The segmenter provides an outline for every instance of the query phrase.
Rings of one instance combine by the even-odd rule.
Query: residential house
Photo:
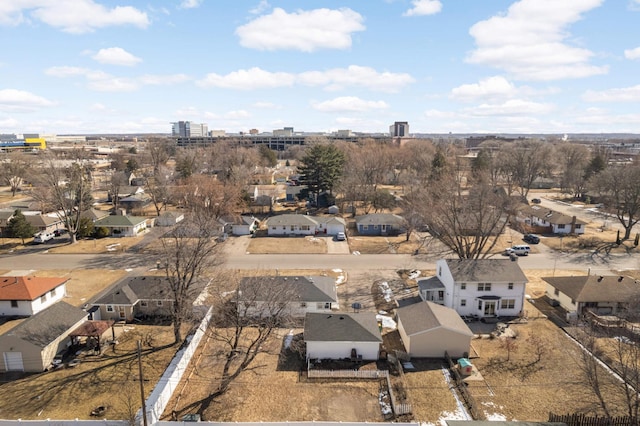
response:
[[[380,329],[376,318],[376,314],[371,312],[351,313],[337,312],[339,313],[307,313],[305,317],[303,335],[306,346],[306,359],[343,359],[348,358],[360,361],[378,360],[382,341]]]
[[[151,198],[148,194],[142,193],[135,194],[125,197],[119,199],[118,205],[128,211],[143,208],[151,203]]]
[[[432,302],[422,301],[398,308],[396,312],[397,328],[407,353],[412,357],[425,358],[444,358],[445,350],[453,359],[468,356],[473,333],[455,310]]]
[[[254,233],[259,227],[260,222],[256,217],[245,215],[240,216],[224,216],[218,220],[222,227],[221,231],[229,235],[249,235]]]
[[[184,214],[179,212],[173,211],[166,211],[161,214],[155,220],[155,226],[166,227],[172,226],[184,220]]]
[[[57,229],[64,228],[64,222],[55,214],[47,214],[47,215],[36,212],[36,214],[30,214],[33,212],[23,212],[26,220],[37,232],[52,232]]]
[[[166,317],[170,315],[174,297],[169,283],[165,277],[155,276],[138,276],[126,278],[113,289],[95,301],[93,305],[99,307],[99,312],[94,313],[94,319],[124,321],[131,322],[137,317]]]
[[[0,372],[14,371],[35,372],[42,372],[49,368],[55,355],[60,351],[65,349],[71,344],[70,333],[83,323],[87,317],[86,312],[63,301],[60,301],[24,320],[0,336],[0,351],[2,355],[0,362]]]
[[[392,235],[396,235],[405,231],[404,219],[400,216],[395,214],[378,213],[376,214],[371,214],[356,216],[355,219],[357,231],[361,235],[379,236]]]
[[[109,231],[109,235],[115,237],[134,237],[139,235],[142,233],[147,231],[147,218],[145,217],[130,216],[124,215],[110,215],[98,220],[94,224],[95,227],[106,227]]]
[[[339,232],[344,232],[346,227],[346,222],[341,218],[333,216],[316,216],[292,214],[285,214],[271,217],[266,220],[267,234],[271,236],[306,235],[316,235],[320,234],[335,235]]]
[[[258,277],[246,277],[241,280],[238,292],[238,308],[247,316],[270,316],[276,312],[280,315],[296,318],[302,318],[308,313],[329,313],[337,306],[338,300],[335,280],[331,277],[317,276],[262,276]]]
[[[570,216],[536,205],[529,206],[523,204],[518,210],[516,220],[523,223],[528,226],[536,228],[534,232],[542,233],[565,234],[584,234],[587,222],[581,220],[574,216]]]
[[[288,185],[286,188],[286,201],[289,202],[301,201],[300,196],[301,192],[309,188],[305,185]]]
[[[97,221],[110,215],[110,212],[105,210],[100,210],[92,208],[89,209],[84,211],[80,213],[80,218],[87,218],[93,222],[94,223]]]
[[[39,277],[21,276],[17,277],[11,276],[0,277],[0,316],[29,316],[34,315],[61,300],[66,296],[66,284],[69,278]]]
[[[419,293],[422,300],[429,301],[443,305],[453,309],[461,315],[473,315],[481,318],[500,316],[516,316],[521,315],[525,298],[525,287],[528,280],[516,262],[506,259],[441,259],[436,262],[436,276],[419,281]]]
[[[546,282],[546,296],[558,302],[560,306],[567,311],[569,318],[586,315],[587,310],[597,315],[617,315],[633,305],[637,304],[640,299],[640,282],[628,276],[608,276],[589,275],[583,276],[548,277],[542,279]]]

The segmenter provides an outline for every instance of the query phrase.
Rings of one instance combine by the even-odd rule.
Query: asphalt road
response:
[[[373,255],[331,254],[299,254],[277,255],[247,254],[235,252],[226,254],[225,267],[233,269],[337,269],[363,271],[409,269],[434,269],[437,258],[426,255],[383,254]],[[67,269],[124,269],[153,268],[158,258],[150,255],[129,253],[119,254],[57,254],[42,252],[21,254],[12,254],[0,256],[0,268],[10,270]],[[590,270],[594,273],[605,274],[611,270],[640,269],[640,255],[615,254],[605,257],[595,256],[589,253],[572,254],[546,251],[517,259],[522,269],[577,269]]]

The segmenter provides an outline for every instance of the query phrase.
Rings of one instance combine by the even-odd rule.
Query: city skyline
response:
[[[409,121],[412,133],[640,133],[640,81],[640,31],[635,24],[640,16],[640,0],[574,0],[565,3],[552,0],[373,0],[366,2],[327,0],[309,0],[302,5],[292,0],[217,2],[202,0],[180,0],[149,3],[129,0],[115,7],[102,0],[76,0],[68,2],[33,1],[0,5],[0,32],[8,43],[0,65],[0,133],[98,134],[103,133],[171,133],[171,123],[182,120],[208,124],[208,129],[234,133],[256,128],[262,133],[289,126],[325,133],[343,129],[372,133],[386,132],[394,121]]]

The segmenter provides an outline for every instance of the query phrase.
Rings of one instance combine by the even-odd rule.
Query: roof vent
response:
[[[344,319],[344,316],[340,316],[339,319],[342,320]]]
[[[624,277],[622,276],[621,275],[618,279],[618,282],[622,282]]]
[[[604,277],[603,276],[599,276],[597,280],[599,282],[601,282],[602,281]]]

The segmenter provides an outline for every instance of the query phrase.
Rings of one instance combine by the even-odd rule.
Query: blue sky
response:
[[[230,0],[119,0],[1,0],[0,5],[0,133],[35,132],[65,134],[170,132],[170,122],[184,120],[207,123],[209,128],[237,132],[256,128],[264,132],[290,125],[301,131],[332,131],[340,129],[368,132],[385,132],[393,121],[409,121],[411,133],[567,133],[640,132],[640,0]]]

